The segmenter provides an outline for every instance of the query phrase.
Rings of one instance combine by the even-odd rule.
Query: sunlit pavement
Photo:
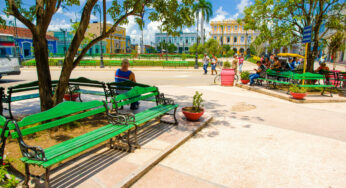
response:
[[[200,133],[179,148],[165,159],[136,183],[135,187],[223,187],[344,187],[346,180],[345,176],[346,172],[346,107],[345,103],[319,104],[297,104],[268,96],[234,87],[221,87],[212,84],[214,77],[210,75],[202,75],[202,71],[146,71],[136,70],[137,81],[159,86],[160,90],[177,101],[183,106],[191,105],[192,97],[195,91],[202,91],[205,102],[205,109],[214,119],[212,123]],[[76,70],[71,77],[84,76],[90,78],[109,82],[113,80],[114,71],[84,71]],[[1,81],[0,86],[5,87],[24,82],[19,80],[33,80],[37,77],[35,71],[25,69],[20,76],[10,76]],[[58,79],[59,71],[53,71],[52,75],[53,79]]]

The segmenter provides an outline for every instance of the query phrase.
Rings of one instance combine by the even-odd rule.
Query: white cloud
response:
[[[130,16],[128,19],[128,24],[124,25],[121,26],[125,28],[126,28],[126,35],[131,37],[132,42],[134,41],[139,44],[140,40],[142,36],[142,33],[139,28],[138,25],[135,20],[135,16]],[[155,33],[160,32],[159,27],[161,24],[161,22],[156,22],[150,21],[149,23],[145,23],[144,31],[144,44],[151,44],[151,42],[154,42],[155,38]]]
[[[241,0],[241,2],[237,5],[238,11],[240,14],[243,14],[244,9],[248,6],[252,4],[253,3],[249,1],[251,0]]]
[[[71,24],[68,20],[68,22],[64,19],[55,19],[53,20],[52,20],[48,28],[49,31],[60,31],[60,29],[65,29],[70,30],[71,28]]]

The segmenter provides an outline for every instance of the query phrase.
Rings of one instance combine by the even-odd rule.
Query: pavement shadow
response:
[[[75,158],[52,170],[52,173],[56,172],[78,161],[82,160],[82,162],[55,176],[51,178],[51,187],[63,188],[68,187],[75,187],[79,185],[88,179],[95,175],[109,166],[115,163],[129,154],[129,153],[111,149],[106,149],[105,151],[100,152],[104,147],[109,144],[104,144]],[[158,137],[159,136],[164,133],[171,130],[174,126],[161,123],[154,125],[152,121],[142,126],[138,135],[138,142],[142,146]],[[93,154],[99,152],[100,153],[91,157],[89,155]],[[36,187],[40,187],[44,185],[36,185]],[[116,173],[121,173],[120,171]]]
[[[8,83],[19,82],[26,81],[24,80],[9,79],[1,79],[0,81],[0,85],[2,83]]]

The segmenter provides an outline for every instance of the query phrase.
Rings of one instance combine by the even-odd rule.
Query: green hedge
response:
[[[166,64],[163,63],[166,61],[159,61],[141,60],[130,60],[130,66],[169,66],[166,62]],[[79,65],[80,66],[100,66],[100,60],[82,60]],[[104,65],[107,66],[120,66],[121,64],[121,60],[104,60]],[[59,62],[59,60],[63,61],[61,60],[63,59],[49,59],[49,65],[52,66],[61,66]],[[31,60],[30,60],[23,62],[22,63],[23,66],[35,66],[36,64],[35,60],[33,59]],[[195,63],[194,61],[187,61],[188,65],[179,63],[177,64],[172,64],[171,66],[186,66],[193,67]],[[202,66],[202,63],[199,63],[199,66]]]

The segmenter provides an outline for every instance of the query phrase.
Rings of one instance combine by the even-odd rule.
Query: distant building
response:
[[[34,58],[33,49],[33,38],[32,34],[30,30],[26,28],[8,26],[6,28],[0,27],[0,33],[5,34],[10,34],[14,36],[16,45],[18,45],[20,53],[20,58],[23,59],[30,59]],[[51,53],[55,54],[57,51],[57,41],[58,39],[52,36],[46,34],[46,38],[48,43],[48,47],[49,53]]]
[[[56,38],[57,38],[57,50],[56,54],[60,55],[64,55],[65,53],[68,49],[73,38],[73,35],[69,32],[71,31],[53,31],[55,32],[49,31],[51,32],[47,32],[48,35],[53,36]]]
[[[165,42],[172,43],[177,47],[177,52],[179,53],[188,52],[190,47],[191,46],[195,43],[197,42],[196,35],[196,33],[186,33],[180,32],[180,35],[178,36],[174,36],[168,35],[165,33],[155,33],[155,45],[157,50],[160,51],[159,49],[160,47],[161,42]]]
[[[126,36],[126,53],[130,53],[132,50],[131,41],[131,37],[130,36]]]
[[[224,20],[222,21],[212,21],[210,24],[212,29],[211,34],[210,32],[212,38],[220,42],[220,44],[226,45],[230,45],[233,50],[237,53],[242,53],[246,54],[252,41],[256,40],[255,39],[259,34],[258,32],[250,30],[244,30],[244,26],[243,24],[239,24],[237,21],[233,20]]]
[[[126,51],[126,29],[122,27],[117,27],[115,32],[113,33],[107,38],[102,41],[103,42],[102,47],[103,53],[113,54],[114,53],[125,53]],[[93,39],[97,37],[100,36],[100,30],[101,32],[102,30],[103,25],[101,22],[101,30],[100,29],[100,23],[98,22],[92,22],[94,23],[90,23],[86,33],[85,36],[89,36],[90,33]],[[94,54],[100,54],[101,50],[100,46],[101,42],[96,43],[93,47],[89,49],[89,53],[87,53],[91,55]],[[107,30],[109,30],[112,26],[112,24],[107,24]]]

